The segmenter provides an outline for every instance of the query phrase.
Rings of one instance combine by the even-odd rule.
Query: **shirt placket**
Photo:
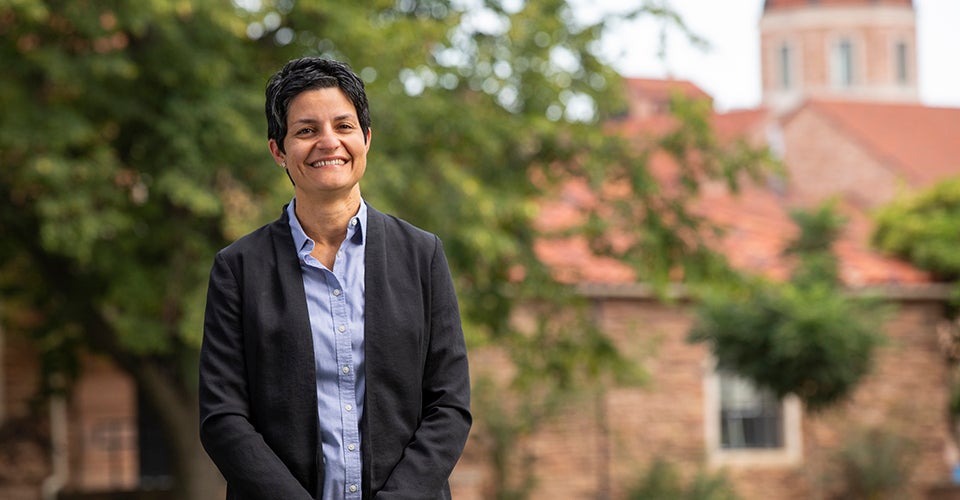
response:
[[[331,280],[330,286],[332,290],[331,311],[334,320],[336,345],[336,356],[338,367],[338,384],[343,434],[342,438],[345,469],[345,498],[360,498],[361,493],[360,489],[361,479],[359,421],[356,403],[356,377],[352,354],[352,327],[348,319],[346,295],[337,276],[332,274],[328,275]]]

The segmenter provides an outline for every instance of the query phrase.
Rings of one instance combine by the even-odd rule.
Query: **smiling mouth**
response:
[[[327,166],[335,166],[344,165],[346,161],[342,159],[336,159],[334,160],[323,160],[311,163],[310,166],[315,168],[319,168]]]

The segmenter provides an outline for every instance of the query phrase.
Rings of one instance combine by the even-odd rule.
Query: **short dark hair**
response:
[[[283,140],[287,133],[287,115],[290,103],[300,93],[309,90],[338,87],[353,102],[365,142],[370,126],[370,119],[368,103],[363,82],[346,63],[317,57],[305,57],[290,61],[279,71],[270,78],[266,87],[265,114],[266,112],[268,138],[276,141],[281,152],[285,152]]]

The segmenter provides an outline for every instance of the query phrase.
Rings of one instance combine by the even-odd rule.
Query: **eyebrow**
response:
[[[352,113],[346,113],[334,117],[333,120],[335,122],[350,120],[358,121],[358,118]],[[293,124],[310,124],[317,123],[321,120],[314,118],[302,118],[294,121]]]

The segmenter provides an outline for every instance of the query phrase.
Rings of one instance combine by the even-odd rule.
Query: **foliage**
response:
[[[842,484],[839,498],[878,499],[893,499],[906,498],[904,490],[908,484],[914,464],[915,443],[904,437],[885,429],[871,428],[858,431],[847,438],[838,454]]]
[[[628,264],[637,271],[639,279],[660,288],[667,283],[680,280],[693,284],[730,279],[730,270],[724,257],[713,250],[709,244],[721,231],[710,222],[706,214],[690,210],[691,204],[698,198],[703,181],[710,179],[722,182],[735,195],[743,182],[757,181],[761,175],[779,167],[766,149],[753,147],[744,141],[722,141],[715,134],[710,122],[710,102],[674,95],[670,102],[672,115],[677,121],[677,126],[661,135],[627,143],[615,142],[605,148],[625,148],[617,153],[626,163],[607,165],[603,169],[567,172],[585,176],[595,191],[613,190],[616,194],[588,209],[589,220],[584,229],[593,251],[601,255],[610,255]],[[658,153],[668,158],[670,173],[658,175],[652,165]]]
[[[555,398],[548,402],[541,400],[534,402],[522,401],[512,409],[503,397],[504,391],[489,377],[485,376],[473,381],[471,396],[476,428],[472,435],[477,447],[481,449],[491,469],[492,478],[488,485],[484,497],[496,500],[518,500],[527,498],[537,485],[537,480],[533,473],[535,458],[528,450],[518,444],[522,438],[528,436],[544,416],[554,411],[556,403]]]
[[[628,500],[738,500],[739,498],[726,476],[721,472],[712,474],[700,469],[688,484],[684,484],[680,478],[674,466],[662,459],[657,459],[651,465],[635,486],[629,491],[627,496]]]
[[[248,228],[270,217],[262,209],[279,183],[275,174],[262,166],[262,135],[257,131],[263,101],[255,90],[262,87],[266,68],[275,64],[243,36],[248,15],[226,2],[70,2],[50,0],[6,2],[0,5],[0,55],[6,67],[0,88],[0,196],[4,208],[0,215],[0,285],[9,332],[30,335],[41,353],[46,382],[76,372],[78,352],[91,348],[107,354],[133,377],[164,425],[183,487],[189,489],[191,475],[212,472],[186,457],[200,453],[195,434],[195,371],[206,279],[213,253]]]
[[[839,281],[839,272],[837,259],[833,253],[833,244],[840,235],[845,220],[837,212],[833,203],[829,202],[812,211],[794,210],[791,215],[794,221],[800,228],[800,232],[794,241],[790,242],[784,250],[784,256],[797,258],[798,262],[793,272],[791,281],[801,286],[808,285],[814,286],[818,283],[835,284]]]
[[[212,253],[232,235],[222,230],[232,217],[263,218],[255,207],[266,193],[253,193],[245,186],[270,186],[269,178],[256,161],[255,117],[261,105],[248,89],[261,79],[257,71],[229,63],[253,55],[233,34],[245,24],[235,11],[215,8],[211,3],[155,5],[153,10],[122,2],[92,6],[85,2],[27,2],[0,10],[3,57],[11,66],[0,86],[0,148],[3,152],[0,191],[6,205],[0,224],[5,237],[0,256],[6,300],[22,299],[39,309],[45,327],[34,330],[66,340],[105,329],[113,349],[134,355],[165,354],[198,344],[198,310],[203,308],[202,287]],[[244,213],[226,213],[225,203],[243,204]]]
[[[800,234],[785,252],[798,258],[792,281],[777,284],[760,278],[745,278],[736,284],[705,293],[689,336],[692,341],[708,343],[720,369],[730,370],[754,382],[757,386],[769,388],[779,397],[795,393],[811,410],[821,409],[847,396],[870,369],[873,350],[883,339],[880,329],[883,315],[879,305],[867,299],[849,297],[837,283],[836,262],[830,250],[842,223],[829,205],[812,212],[797,211],[793,220],[800,225]]]
[[[595,213],[591,224],[573,230],[589,236],[617,230],[631,245],[615,249],[598,236],[595,247],[634,265],[640,279],[664,282],[679,268],[689,277],[706,277],[721,265],[699,240],[705,222],[687,210],[702,180],[722,179],[734,187],[741,174],[768,160],[764,152],[718,143],[709,130],[705,109],[679,105],[677,127],[668,137],[639,147],[602,126],[624,110],[620,77],[592,51],[608,19],[582,24],[569,3],[562,0],[494,1],[472,4],[450,1],[378,0],[374,2],[227,1],[8,0],[0,4],[0,53],[6,70],[0,84],[0,235],[0,292],[8,331],[29,334],[40,348],[46,372],[74,373],[77,352],[88,347],[107,354],[134,378],[163,421],[184,481],[194,472],[184,456],[195,452],[195,383],[207,273],[214,253],[240,235],[277,216],[292,192],[267,152],[262,113],[263,88],[268,76],[290,58],[305,55],[332,56],[349,62],[366,81],[373,119],[373,143],[362,191],[371,204],[439,234],[445,243],[461,301],[470,346],[503,343],[518,364],[517,380],[509,389],[545,406],[575,381],[604,377],[628,365],[602,335],[577,321],[545,323],[532,338],[509,324],[514,306],[520,300],[550,304],[544,314],[585,310],[534,253],[538,202],[562,179],[583,178],[598,187],[612,181],[628,182],[632,195],[611,205],[614,215]],[[656,148],[678,159],[678,190],[660,189],[647,161]],[[674,13],[646,2],[625,16],[656,15],[685,30]]]
[[[956,250],[960,242],[960,179],[950,179],[938,183],[926,190],[914,194],[902,196],[878,211],[872,241],[877,248],[909,261],[920,268],[932,272],[939,280],[950,281],[960,278],[960,256]]]

